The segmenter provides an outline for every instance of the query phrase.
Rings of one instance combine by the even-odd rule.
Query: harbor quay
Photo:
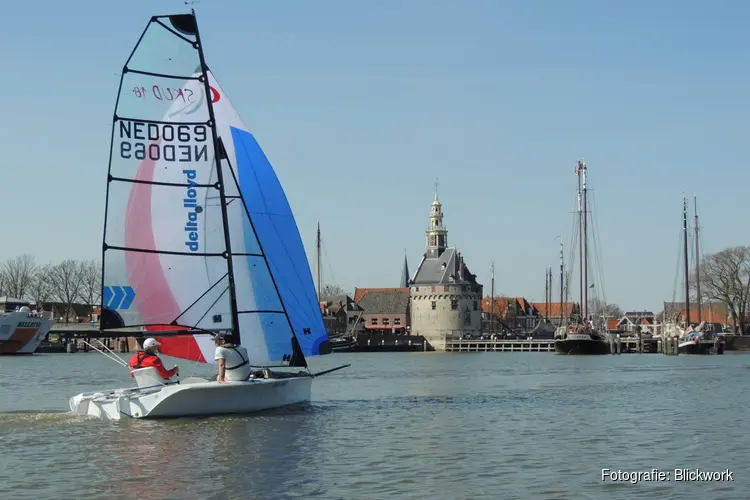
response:
[[[445,342],[445,352],[555,352],[554,339],[515,339],[513,340],[455,340]],[[677,355],[678,338],[663,340],[654,339],[622,338],[612,338],[610,344],[610,353],[615,354],[638,353],[660,353],[672,355]]]
[[[72,353],[81,351],[88,352],[93,339],[98,339],[117,352],[124,353],[138,350],[139,342],[150,333],[135,329],[118,332],[117,336],[99,331],[98,325],[58,324],[51,329],[46,340],[36,352],[45,353],[65,352]],[[424,337],[416,335],[404,335],[370,334],[347,340],[340,338],[332,340],[334,352],[426,352],[435,350]],[[452,353],[475,352],[540,352],[555,353],[554,339],[500,339],[472,339],[446,340],[442,351]],[[616,354],[640,353],[644,354],[655,353],[678,355],[678,338],[661,339],[630,337],[611,337],[610,342],[610,353]],[[747,346],[737,346],[741,351]]]

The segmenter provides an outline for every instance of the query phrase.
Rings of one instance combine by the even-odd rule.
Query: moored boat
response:
[[[51,318],[38,314],[31,310],[27,301],[5,299],[0,302],[4,305],[3,310],[0,314],[0,355],[29,355],[34,353],[46,337],[54,322]]]

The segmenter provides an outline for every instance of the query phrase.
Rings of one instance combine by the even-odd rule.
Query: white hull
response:
[[[678,344],[678,348],[685,348],[697,346],[701,343],[698,341],[693,340],[689,340],[687,341],[683,341]]]
[[[225,415],[250,413],[310,401],[313,376],[300,376],[285,378],[272,379],[262,378],[222,384],[198,378],[187,379],[178,384],[153,387],[118,389],[74,396],[69,402],[71,410],[80,415],[86,415],[108,420],[197,416]]]
[[[27,312],[13,312],[0,314],[0,354],[33,354],[45,338],[47,334],[54,324],[53,320],[37,316],[32,316]]]

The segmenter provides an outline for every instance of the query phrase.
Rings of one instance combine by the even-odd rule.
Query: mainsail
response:
[[[287,198],[269,161],[205,63],[194,14],[152,17],[123,69],[113,126],[105,213],[102,330],[142,326],[151,331],[178,330],[159,336],[164,354],[202,362],[214,362],[210,332],[229,331],[247,348],[255,366],[285,361],[297,366],[306,364],[303,358],[331,352],[304,247]]]

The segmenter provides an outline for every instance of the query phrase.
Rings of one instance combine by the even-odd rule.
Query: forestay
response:
[[[234,331],[251,355],[252,364],[266,364],[289,359],[292,354],[292,340],[295,336],[305,357],[331,352],[306,255],[290,205],[271,165],[212,74],[206,70],[194,15],[152,17],[124,68],[114,118],[104,234],[103,329],[145,325],[150,330],[194,330],[190,335],[160,338],[164,354],[204,362],[213,362],[213,345],[208,334],[194,331]]]

